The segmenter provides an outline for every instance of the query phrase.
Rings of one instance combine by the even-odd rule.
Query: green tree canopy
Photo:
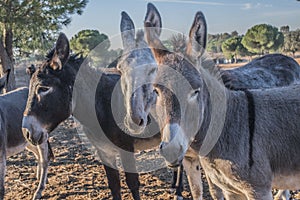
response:
[[[232,37],[226,40],[222,43],[222,50],[225,56],[228,58],[234,57],[236,61],[237,57],[238,51],[237,53],[238,46],[239,46],[243,45],[241,43],[242,38],[237,36],[233,37]]]
[[[242,44],[251,52],[260,54],[259,53],[263,54],[270,51],[272,52],[277,50],[282,46],[284,38],[282,33],[278,31],[278,28],[272,26],[267,24],[259,24],[261,25],[256,25],[249,29],[245,35],[242,40]]]
[[[74,36],[72,37],[70,41],[70,45],[72,50],[77,53],[81,53],[85,56],[87,56],[91,50],[92,50],[98,45],[103,42],[105,43],[101,44],[101,48],[104,50],[108,50],[110,46],[110,43],[108,39],[108,36],[102,33],[101,33],[97,30],[83,30],[79,32]]]
[[[224,54],[227,58],[231,58],[234,57],[235,59],[236,62],[237,60],[237,56],[247,56],[251,55],[251,53],[247,51],[247,50],[243,45],[241,42],[243,37],[241,36],[234,36],[236,37],[232,37],[226,40],[222,43],[222,50]]]
[[[284,38],[283,51],[286,52],[291,52],[295,57],[295,53],[300,50],[300,29],[299,29],[295,31],[291,31],[284,34]]]
[[[116,63],[122,52],[120,49],[114,50],[109,50],[110,46],[110,41],[107,35],[103,33],[101,33],[97,30],[81,30],[83,31],[79,31],[76,35],[71,38],[70,43],[71,48],[73,52],[82,54],[84,56],[88,56],[87,59],[89,59],[90,64],[95,67],[116,67]]]
[[[0,57],[2,62],[2,66],[0,71],[2,75],[8,69],[13,70],[13,64],[14,56],[13,49],[15,48],[20,52],[28,51],[32,52],[38,49],[48,49],[48,38],[56,38],[57,34],[62,27],[71,23],[71,15],[76,14],[81,14],[88,1],[86,0],[49,1],[45,0],[0,0]],[[11,75],[9,80],[14,81],[14,79]],[[8,87],[14,87],[12,82]]]
[[[215,53],[221,53],[222,51],[222,43],[226,40],[231,37],[231,35],[227,33],[220,33],[222,34],[211,35],[213,34],[208,34],[208,37],[207,48],[206,48],[208,52]]]

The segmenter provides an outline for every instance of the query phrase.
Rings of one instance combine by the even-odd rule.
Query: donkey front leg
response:
[[[182,195],[183,187],[183,179],[182,181],[183,175],[183,165],[180,165],[180,166],[176,168],[178,169],[173,169],[173,173],[172,188],[176,189],[175,190],[175,193],[174,200],[179,200],[183,199]]]
[[[200,163],[199,156],[191,150],[188,150],[188,151],[186,155],[183,160],[183,166],[186,173],[191,191],[193,199],[196,200],[196,199],[201,200],[202,200],[203,196],[203,189],[201,173],[201,168]]]
[[[100,149],[97,149],[97,153],[101,160],[105,170],[108,181],[108,185],[114,200],[121,200],[121,189],[119,173],[116,163],[116,152],[112,150],[108,150],[107,152]]]
[[[42,193],[45,188],[46,183],[47,179],[47,172],[49,163],[48,148],[48,144],[49,143],[45,142],[41,144],[35,147],[36,146],[28,145],[27,147],[29,150],[33,152],[38,160],[37,173],[37,177],[39,181],[39,184],[37,189],[33,197],[33,199],[39,199],[42,197]]]
[[[211,197],[215,200],[224,200],[224,198],[222,190],[217,186],[213,183],[212,182],[208,175],[206,173],[206,178],[209,186],[209,190]]]
[[[113,200],[121,200],[121,194],[120,190],[121,188],[120,184],[119,171],[117,169],[109,167],[110,166],[105,165],[105,163],[103,163],[104,165],[104,169],[105,169],[108,181],[109,188],[111,191],[113,198]]]
[[[126,178],[126,182],[132,194],[134,200],[140,200],[139,189],[140,184],[139,179],[139,174],[137,173],[135,157],[134,158],[134,153],[133,153],[129,151],[121,150],[120,154],[121,162],[122,160],[122,165],[124,169]]]
[[[1,140],[0,143],[0,200],[3,200],[4,198],[5,191],[4,184],[5,179],[6,165],[6,160],[5,149],[4,144],[1,143]],[[1,137],[0,139],[2,139]]]

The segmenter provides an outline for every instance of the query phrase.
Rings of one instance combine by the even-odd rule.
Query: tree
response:
[[[237,53],[238,46],[242,46],[241,42],[242,38],[237,36],[233,37],[232,37],[226,40],[222,43],[222,50],[224,54],[227,58],[232,58],[232,56],[235,60],[235,62],[237,61],[237,57],[238,51]]]
[[[11,70],[6,89],[8,91],[15,88],[15,81],[13,76],[14,66],[13,68],[14,60],[13,48],[17,48],[21,53],[23,49],[26,51],[31,50],[32,52],[37,49],[42,49],[47,42],[48,38],[53,38],[57,36],[59,30],[63,27],[71,23],[71,15],[76,14],[82,14],[83,10],[87,3],[87,0],[50,1],[42,0],[2,0],[0,3],[0,56],[1,60],[0,73],[2,76],[7,70]]]
[[[285,26],[281,26],[280,28],[280,32],[282,32],[284,34],[289,32],[290,30],[289,29],[291,28],[287,25]]]
[[[234,58],[235,62],[237,62],[238,56],[251,56],[252,54],[245,48],[241,42],[243,37],[244,36],[234,36],[236,37],[232,37],[226,40],[222,43],[222,50],[224,54],[227,58]]]
[[[105,42],[105,44],[101,44],[102,48],[104,48],[104,50],[108,50],[109,46],[110,48],[110,43],[108,39],[108,36],[102,33],[98,33],[100,32],[97,30],[83,30],[79,32],[76,35],[71,38],[70,42],[70,46],[72,50],[76,53],[81,53],[85,56],[87,56],[91,50],[92,50],[98,45],[103,42]]]
[[[71,38],[70,42],[70,46],[72,50],[76,53],[80,53],[84,56],[88,56],[87,59],[89,59],[90,64],[94,66],[108,67],[115,66],[116,59],[120,56],[122,51],[118,50],[109,50],[110,46],[110,41],[107,35],[103,33],[101,33],[97,30],[80,30],[76,35]]]
[[[267,53],[270,51],[275,51],[279,49],[282,46],[284,38],[282,33],[278,31],[278,29],[277,28],[270,25],[264,24],[259,24],[261,25],[256,25],[249,29],[245,35],[242,40],[242,44],[251,52],[261,54]]]
[[[300,50],[300,29],[299,29],[295,31],[291,31],[284,34],[284,38],[283,51],[286,52],[290,52],[294,55],[292,56],[295,57],[295,53]]]
[[[231,35],[227,33],[220,33],[222,34],[218,34],[214,35],[208,34],[208,39],[207,48],[206,48],[208,52],[215,53],[221,53],[222,51],[222,47],[221,47],[223,42],[227,39],[231,37]]]
[[[231,31],[231,37],[234,37],[239,35],[237,31],[233,31],[232,33]]]

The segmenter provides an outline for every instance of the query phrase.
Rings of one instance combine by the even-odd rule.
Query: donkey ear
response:
[[[160,36],[162,27],[162,24],[161,17],[157,9],[152,3],[148,3],[147,8],[147,10],[144,22],[146,23],[149,22],[151,23],[154,30],[158,36]]]
[[[32,64],[30,66],[26,68],[26,73],[31,77],[36,70],[35,66],[36,65]]]
[[[144,23],[145,33],[145,37],[146,41],[151,49],[152,52],[156,61],[158,64],[162,64],[164,56],[169,52],[165,46],[163,44],[159,38],[159,37],[157,34],[157,33],[151,22],[146,22]]]
[[[60,34],[56,43],[55,50],[55,51],[51,60],[50,66],[53,70],[57,70],[57,69],[61,70],[62,68],[66,63],[69,57],[70,48],[69,46],[69,42],[65,34],[61,33]]]
[[[202,56],[206,47],[207,37],[207,28],[206,21],[204,15],[200,10],[199,12],[197,12],[195,16],[194,21],[190,30],[189,37],[189,41],[187,47],[187,55],[192,56],[190,57],[194,58]]]
[[[127,49],[131,47],[135,44],[135,29],[134,24],[132,20],[127,13],[123,11],[121,14],[122,18],[121,17],[121,22],[120,27],[122,39],[124,49]]]

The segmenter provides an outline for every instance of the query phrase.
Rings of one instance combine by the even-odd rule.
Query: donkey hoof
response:
[[[42,194],[40,193],[36,193],[33,197],[33,199],[32,200],[42,199]]]

